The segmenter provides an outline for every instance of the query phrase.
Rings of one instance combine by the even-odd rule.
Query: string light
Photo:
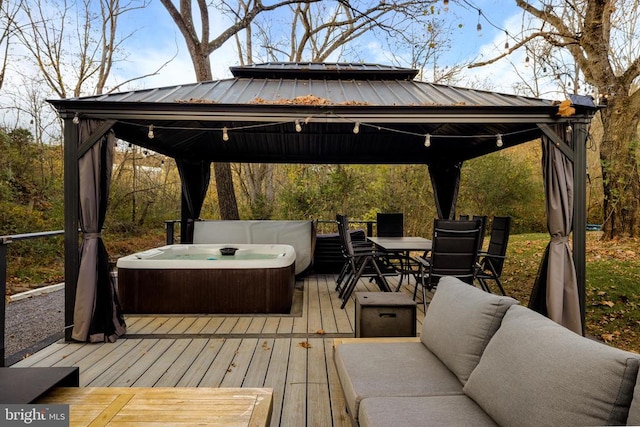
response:
[[[444,6],[444,10],[446,13],[449,9],[449,0],[444,0],[443,2]]]
[[[72,122],[77,125],[80,123],[79,114],[77,113],[75,113],[74,118],[73,116]]]
[[[296,132],[300,133],[302,130],[302,126],[299,120],[296,119],[295,122],[295,128]]]
[[[509,40],[509,35],[507,31],[505,31],[506,38],[504,47],[505,53],[509,53],[510,46],[509,43],[508,38]]]
[[[530,65],[530,60],[529,56],[526,56],[524,65],[526,66],[524,67],[529,67]]]
[[[222,131],[222,138],[225,142],[229,140],[229,131],[239,131],[294,123],[298,122],[302,128],[303,123],[299,120],[288,120],[279,122],[254,124],[229,128],[225,126],[221,128],[205,128],[193,127],[171,126],[143,125],[133,122],[121,121],[121,123],[133,126],[141,126],[148,127],[148,135],[149,139],[153,139],[155,129],[179,130],[189,130],[205,132],[210,131]],[[369,126],[379,131],[383,131],[400,134],[424,138],[423,145],[430,148],[431,144],[432,134],[417,133],[383,126],[353,121],[347,118],[332,114],[333,117],[349,121],[354,124],[353,132],[358,134],[361,126]],[[502,146],[502,136],[511,135],[534,131],[536,128],[511,132],[504,134],[480,134],[466,135],[450,134],[452,135],[442,134],[436,135],[437,138],[447,139],[448,138],[462,139],[471,138],[482,139],[495,138],[497,147]],[[304,120],[304,123],[310,123],[314,118],[310,116]],[[566,131],[571,133],[571,127],[567,126]],[[130,148],[133,146],[129,143]]]
[[[482,16],[482,12],[479,8],[478,11],[478,16],[477,31],[480,33],[482,30],[482,26],[480,22],[480,17]]]

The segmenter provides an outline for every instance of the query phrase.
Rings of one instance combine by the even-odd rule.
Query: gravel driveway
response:
[[[10,302],[6,306],[5,341],[5,364],[9,366],[21,360],[27,354],[32,354],[52,343],[64,337],[64,289],[54,291]]]

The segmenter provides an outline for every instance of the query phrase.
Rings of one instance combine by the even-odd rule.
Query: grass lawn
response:
[[[640,276],[640,240],[630,239],[611,241],[600,241],[600,232],[587,232],[586,295],[586,331],[588,335],[608,343],[616,347],[640,353]],[[521,234],[511,236],[503,274],[505,290],[525,306],[528,302],[542,254],[549,240],[549,236],[545,234]]]

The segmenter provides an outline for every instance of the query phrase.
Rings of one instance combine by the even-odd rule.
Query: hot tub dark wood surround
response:
[[[119,297],[124,313],[135,314],[214,314],[289,313],[291,308],[295,283],[294,270],[295,263],[287,267],[262,269],[118,269],[118,287]]]

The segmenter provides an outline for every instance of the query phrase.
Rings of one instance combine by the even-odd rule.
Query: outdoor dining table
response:
[[[400,269],[400,279],[396,291],[400,290],[404,276],[416,272],[410,268],[411,258],[411,252],[419,251],[423,253],[431,250],[432,246],[432,240],[421,237],[404,236],[402,237],[368,237],[367,239],[377,246],[376,247],[385,252],[392,253],[399,253],[401,262]]]

